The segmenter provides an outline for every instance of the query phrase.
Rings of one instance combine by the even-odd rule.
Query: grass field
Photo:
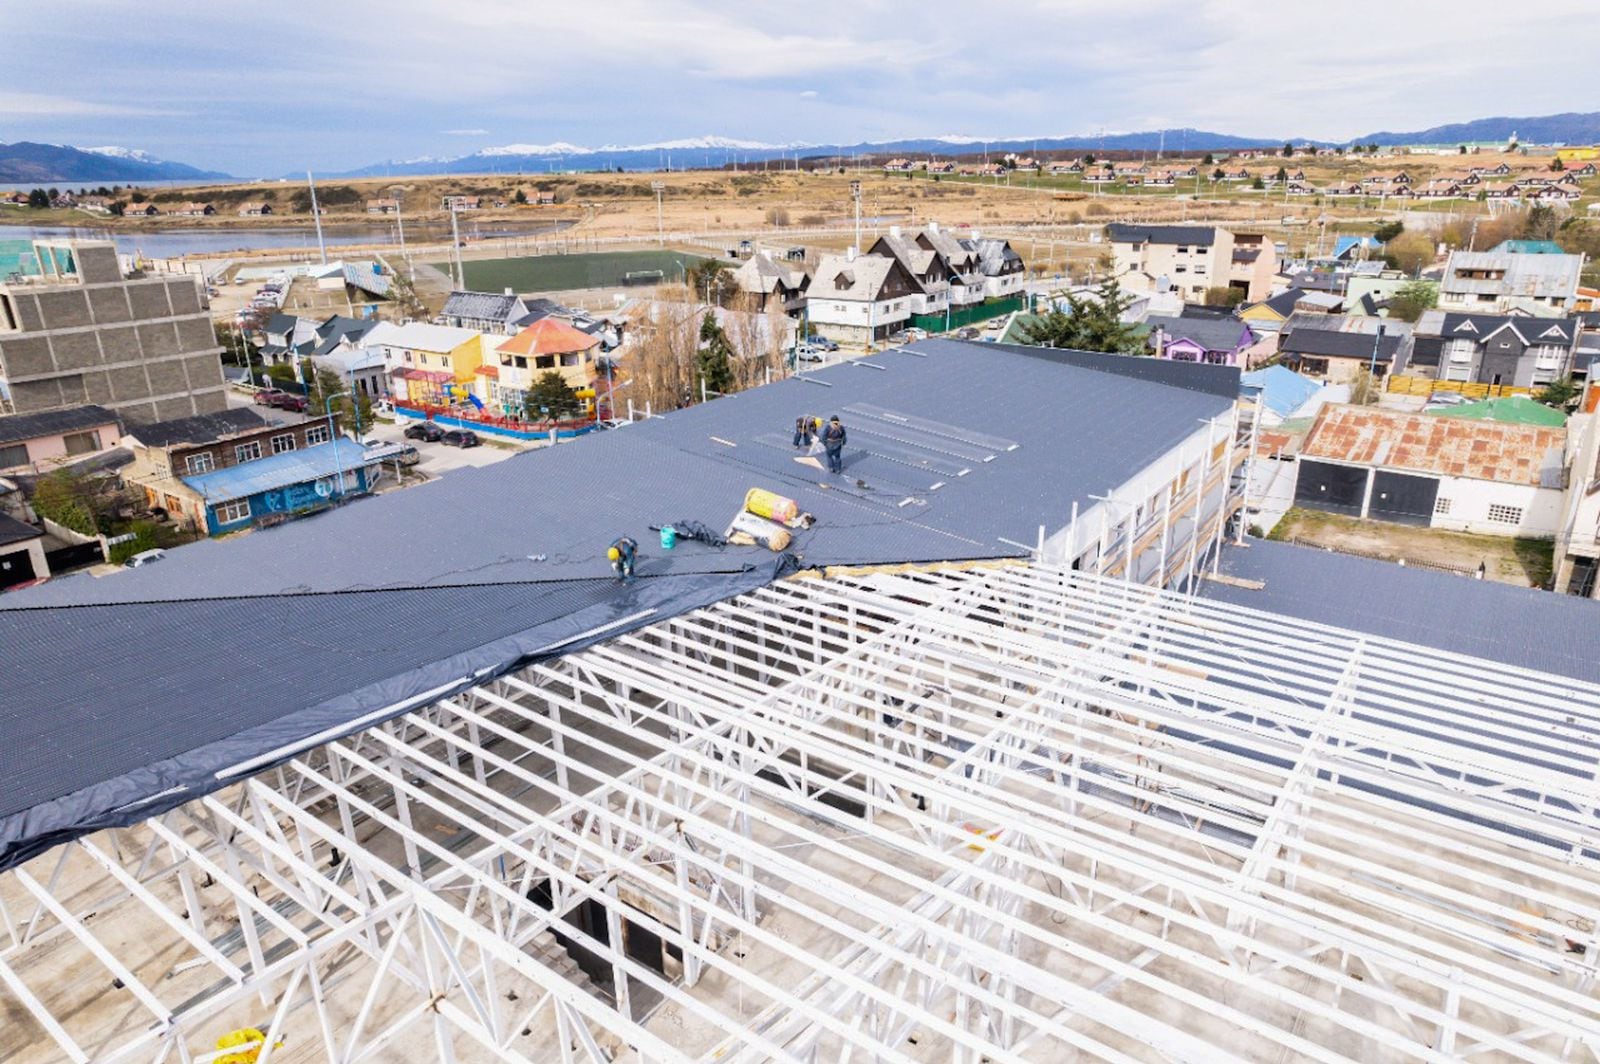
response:
[[[498,292],[508,288],[519,293],[617,287],[624,286],[626,274],[660,270],[663,280],[679,280],[680,265],[687,268],[703,257],[675,251],[639,251],[540,256],[488,260],[464,261],[463,268],[466,287],[473,291]],[[440,262],[431,264],[448,275],[453,264]]]

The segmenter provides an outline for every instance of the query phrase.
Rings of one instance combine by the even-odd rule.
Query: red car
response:
[[[256,392],[253,397],[253,402],[257,405],[276,407],[289,393],[275,389],[263,389]]]

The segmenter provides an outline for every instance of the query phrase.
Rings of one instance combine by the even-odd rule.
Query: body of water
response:
[[[314,225],[224,228],[216,227],[187,229],[177,228],[144,231],[114,230],[92,227],[0,225],[0,242],[11,240],[111,239],[123,254],[139,253],[147,258],[174,258],[189,255],[277,248],[315,248],[318,242]],[[329,248],[351,245],[399,245],[398,229],[393,225],[328,224],[323,227],[325,242]],[[524,227],[461,225],[463,239],[531,237],[564,230],[571,222],[556,222]],[[407,243],[449,243],[450,233],[448,226],[406,225]]]

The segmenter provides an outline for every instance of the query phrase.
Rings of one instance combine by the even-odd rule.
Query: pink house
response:
[[[58,410],[0,417],[0,473],[12,470],[46,471],[85,456],[117,446],[122,436],[121,421],[115,413],[103,407],[88,405]]]

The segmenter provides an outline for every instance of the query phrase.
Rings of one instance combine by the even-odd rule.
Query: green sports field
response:
[[[538,256],[463,262],[465,286],[472,291],[498,292],[508,288],[519,293],[625,286],[627,275],[660,271],[662,280],[677,281],[680,276],[680,264],[687,269],[703,256],[673,251],[640,251]],[[430,264],[446,274],[452,274],[453,265],[447,261]],[[654,284],[654,278],[635,283]]]

